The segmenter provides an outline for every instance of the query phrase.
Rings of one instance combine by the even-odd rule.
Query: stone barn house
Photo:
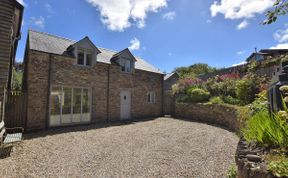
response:
[[[93,43],[87,36],[79,41],[75,41],[60,37],[40,32],[29,30],[28,35],[24,60],[25,64],[24,70],[23,89],[27,91],[27,117],[25,126],[27,131],[48,129],[54,127],[110,121],[161,116],[163,112],[163,73],[159,70],[142,59],[136,57],[127,49],[117,52],[96,46]]]

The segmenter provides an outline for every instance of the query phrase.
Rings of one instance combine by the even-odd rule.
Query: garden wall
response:
[[[174,117],[179,118],[183,118],[195,121],[203,122],[207,123],[214,124],[227,128],[233,131],[239,131],[240,126],[240,122],[238,120],[238,111],[237,107],[233,106],[225,105],[212,104],[190,103],[176,103],[175,106],[175,112]]]

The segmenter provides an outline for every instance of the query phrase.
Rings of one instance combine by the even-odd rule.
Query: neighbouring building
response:
[[[27,111],[26,130],[40,130],[52,127],[120,120],[135,118],[154,117],[161,116],[163,112],[163,79],[164,75],[161,71],[145,61],[135,56],[127,49],[117,52],[96,46],[93,43],[87,36],[79,41],[75,41],[45,33],[29,30],[28,35],[24,60],[24,72],[23,89],[27,91]]]
[[[171,72],[173,73],[166,74],[164,77],[164,114],[167,115],[172,115],[174,112],[174,106],[175,102],[173,93],[172,92],[172,87],[175,83],[176,84],[180,77],[178,73],[176,72]]]
[[[173,73],[166,74],[164,77],[164,91],[170,91],[172,90],[172,86],[175,84],[176,84],[180,77],[179,76],[177,72],[171,72]]]
[[[21,35],[20,31],[22,22],[23,10],[23,6],[15,0],[0,0],[0,123],[4,119],[5,101],[4,102],[5,95],[5,91],[11,89],[12,74],[13,64],[14,64],[18,41],[20,39]]]
[[[267,59],[267,57],[277,57],[281,55],[286,54],[288,53],[288,49],[262,49],[258,52],[253,52],[246,60],[247,62],[256,61],[261,61]]]

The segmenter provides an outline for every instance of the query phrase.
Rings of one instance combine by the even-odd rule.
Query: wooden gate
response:
[[[25,127],[26,113],[26,93],[25,93],[21,91],[7,91],[6,95],[5,114],[4,118],[5,116],[4,122],[5,120],[5,126],[9,128],[18,127]]]
[[[175,99],[173,93],[172,95],[172,91],[168,90],[169,91],[164,91],[164,115],[172,115],[174,114],[175,104]]]

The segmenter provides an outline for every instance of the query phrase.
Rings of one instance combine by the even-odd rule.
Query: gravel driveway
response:
[[[157,118],[157,119],[123,125],[115,124],[106,127],[106,125],[98,126],[83,126],[59,129],[33,134],[25,135],[25,140],[15,146],[13,151],[10,157],[0,160],[0,174],[4,173],[3,177],[94,177],[193,177],[214,178],[223,177],[226,173],[227,169],[234,163],[234,156],[238,139],[235,134],[223,129],[204,124],[168,118]]]

